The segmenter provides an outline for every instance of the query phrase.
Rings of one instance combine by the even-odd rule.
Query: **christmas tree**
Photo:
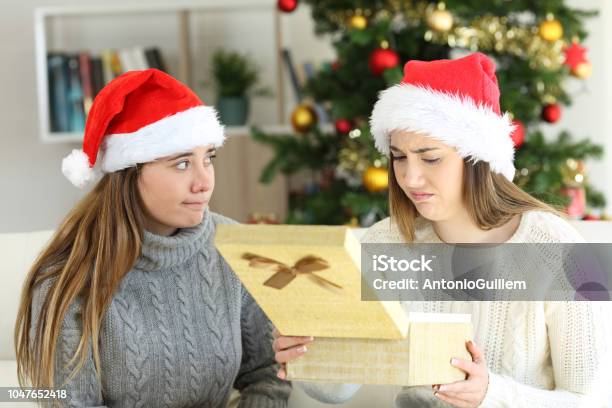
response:
[[[510,113],[516,126],[512,138],[516,149],[514,182],[526,191],[544,201],[566,210],[571,216],[580,217],[585,213],[585,201],[591,209],[605,206],[604,196],[589,185],[584,168],[584,159],[602,157],[602,148],[586,139],[575,142],[565,130],[554,141],[547,141],[539,127],[545,122],[554,123],[560,119],[562,108],[572,102],[564,87],[568,81],[581,81],[592,73],[582,42],[586,36],[583,22],[595,12],[571,9],[560,0],[549,0],[544,2],[495,0],[491,1],[448,1],[441,3],[422,1],[324,1],[304,0],[311,6],[317,34],[331,34],[338,59],[325,65],[307,82],[304,92],[308,97],[292,112],[291,121],[295,133],[290,135],[268,135],[254,127],[253,138],[272,147],[275,154],[261,175],[261,182],[269,182],[280,172],[287,175],[306,174],[310,181],[290,194],[288,223],[347,224],[367,226],[388,215],[387,198],[388,160],[375,149],[368,125],[368,119],[379,92],[402,80],[402,65],[410,59],[427,60],[459,57],[475,51],[483,52],[495,60],[501,93],[502,110]],[[319,127],[313,103],[324,107],[332,118],[333,126]],[[290,12],[297,6],[296,0],[279,0],[279,9]]]

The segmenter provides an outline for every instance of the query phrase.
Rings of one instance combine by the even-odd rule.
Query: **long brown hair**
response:
[[[82,333],[77,349],[67,365],[73,367],[67,380],[73,377],[83,366],[91,343],[96,374],[100,376],[100,362],[98,340],[103,317],[121,281],[134,264],[140,253],[143,230],[143,206],[137,187],[137,182],[140,166],[104,175],[91,192],[83,197],[64,219],[48,244],[34,263],[26,278],[22,291],[14,334],[19,384],[25,387],[28,381],[34,388],[55,388],[54,379],[55,351],[62,324],[69,306],[79,298],[81,302]],[[32,316],[32,305],[35,292],[49,278],[51,283],[42,303],[39,317]],[[36,328],[31,335],[31,326]]]
[[[548,211],[564,218],[563,212],[535,198],[501,175],[491,171],[488,163],[483,161],[473,163],[468,159],[464,159],[464,172],[462,194],[468,212],[475,223],[485,231],[502,225],[509,221],[513,216],[532,210]],[[396,179],[393,166],[394,157],[390,154],[389,167],[389,202],[391,217],[396,223],[406,242],[413,242],[415,238],[415,223],[418,216],[417,209],[401,188]]]

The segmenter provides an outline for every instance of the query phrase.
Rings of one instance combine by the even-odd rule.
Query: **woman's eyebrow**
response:
[[[412,153],[424,153],[430,151],[437,150],[440,148],[432,147],[426,147],[418,149],[415,150],[411,150]]]
[[[192,152],[188,152],[186,153],[181,154],[174,156],[172,156],[165,159],[169,161],[170,161],[185,157],[193,156],[193,154]]]
[[[422,153],[434,150],[438,150],[440,148],[434,147],[423,147],[425,148],[420,148],[415,150],[411,150],[412,153]],[[394,146],[390,146],[390,150],[395,152],[398,153],[404,153],[400,149]]]
[[[176,160],[181,158],[193,156],[195,154],[192,152],[188,152],[180,154],[177,155],[164,158],[162,158],[162,160],[171,161]],[[216,147],[210,147],[206,152],[206,154],[216,153]]]

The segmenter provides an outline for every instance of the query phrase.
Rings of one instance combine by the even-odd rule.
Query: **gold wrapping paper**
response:
[[[302,357],[287,364],[287,378],[293,380],[339,383],[377,384],[413,386],[449,383],[465,379],[465,373],[449,364],[452,357],[472,360],[466,348],[466,342],[472,338],[472,329],[468,315],[460,315],[460,321],[453,319],[446,322],[433,313],[432,321],[427,321],[428,315],[424,314],[418,321],[411,322],[407,339],[396,340],[374,339],[349,339],[317,338],[307,346],[309,351]]]
[[[361,302],[360,243],[347,227],[335,226],[251,225],[218,225],[215,237],[215,246],[278,330],[285,335],[348,338],[372,338],[395,339],[405,338],[407,333],[407,318],[398,302]],[[275,274],[275,270],[250,266],[250,259],[244,259],[244,254],[255,254],[291,266],[304,257],[311,255],[321,258],[329,264],[327,268],[296,276],[280,290],[263,284]],[[334,284],[320,284],[319,280],[311,275],[316,275]]]

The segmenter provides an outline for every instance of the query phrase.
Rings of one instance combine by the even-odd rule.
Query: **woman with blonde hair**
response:
[[[514,149],[510,135],[513,129],[508,114],[502,115],[494,63],[483,54],[476,53],[457,60],[411,61],[405,65],[403,82],[382,92],[371,116],[371,129],[378,149],[389,156],[389,196],[391,216],[370,227],[361,242],[368,243],[573,243],[585,241],[557,210],[537,200],[512,183],[515,171],[513,164]],[[575,407],[585,403],[594,386],[612,344],[608,302],[493,301],[489,302],[432,301],[428,302],[402,302],[407,311],[471,313],[475,340],[466,344],[473,361],[453,359],[452,364],[466,373],[466,380],[448,384],[403,388],[396,398],[397,407],[427,406],[490,407]],[[350,398],[360,386],[301,383],[306,392],[313,397],[328,402],[339,402]],[[308,341],[302,338],[286,337],[275,331],[274,348],[277,362],[283,364],[308,352]],[[278,375],[283,379],[286,373],[282,367]]]
[[[206,106],[188,87],[159,70],[130,71],[110,82],[96,98],[88,116],[82,150],[75,150],[63,161],[62,170],[74,185],[82,187],[100,170],[104,175],[66,217],[27,275],[16,323],[15,340],[20,385],[66,390],[66,398],[55,401],[63,406],[86,407],[167,407],[226,406],[232,386],[241,391],[241,407],[285,407],[291,387],[276,378],[277,365],[272,357],[270,323],[214,247],[213,240],[216,224],[233,222],[207,209],[215,185],[213,158],[226,137],[213,107]]]

